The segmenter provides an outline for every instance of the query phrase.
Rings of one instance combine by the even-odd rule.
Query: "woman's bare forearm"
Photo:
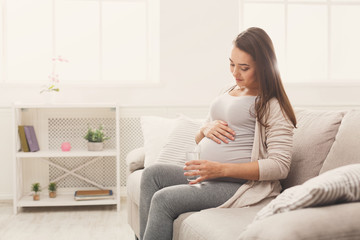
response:
[[[192,172],[188,171],[183,174],[186,176],[200,176],[195,180],[190,182],[190,184],[195,184],[209,179],[224,178],[233,178],[249,180],[259,180],[259,167],[258,162],[240,163],[221,163],[212,161],[204,160],[192,160],[185,163],[184,170],[193,170]]]
[[[257,161],[253,162],[243,163],[224,163],[222,167],[224,168],[224,177],[237,178],[249,180],[259,180],[259,165]]]

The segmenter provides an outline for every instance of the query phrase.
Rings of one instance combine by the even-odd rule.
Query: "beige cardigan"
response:
[[[293,137],[293,130],[294,128],[290,120],[284,115],[276,98],[274,98],[269,101],[269,113],[266,121],[267,129],[256,120],[253,148],[251,157],[251,161],[258,161],[259,165],[259,181],[249,181],[242,185],[230,199],[220,206],[220,208],[239,207],[244,207],[256,204],[266,198],[274,197],[280,194],[281,188],[279,180],[286,178],[289,172],[291,161]]]

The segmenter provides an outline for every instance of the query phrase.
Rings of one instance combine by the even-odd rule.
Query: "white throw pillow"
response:
[[[307,207],[311,207],[332,204],[338,202],[343,202],[360,201],[360,164],[351,164],[328,171],[307,181],[301,185],[295,186],[287,189],[259,211],[254,220],[255,221],[261,220],[275,214]]]
[[[158,162],[163,163],[176,164],[174,165],[184,166],[185,160],[186,162],[185,152],[190,149],[196,148],[195,136],[201,126],[204,122],[204,120],[193,119],[183,116],[176,120],[178,121],[176,126],[168,138],[167,143],[163,147],[158,158]]]
[[[168,137],[173,130],[177,124],[177,118],[172,119],[154,116],[142,116],[140,119],[143,136],[145,153],[144,166],[147,167],[155,163],[163,146],[166,144]]]

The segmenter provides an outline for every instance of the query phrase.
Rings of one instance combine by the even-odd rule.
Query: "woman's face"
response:
[[[252,56],[245,52],[234,46],[231,52],[230,63],[230,70],[236,81],[237,86],[241,88],[247,88],[252,90],[256,90],[259,89],[259,84],[256,78],[256,69],[255,62],[252,57]]]

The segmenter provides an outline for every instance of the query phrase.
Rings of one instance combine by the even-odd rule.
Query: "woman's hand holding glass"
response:
[[[218,162],[216,162],[205,160],[193,160],[185,163],[185,167],[184,168],[187,172],[184,173],[185,176],[198,176],[195,180],[188,182],[191,184],[196,184],[201,182],[205,180],[213,179],[217,178],[224,177],[224,168],[222,164]]]
[[[215,120],[204,125],[201,129],[201,131],[204,135],[206,137],[213,140],[214,141],[219,144],[222,142],[226,143],[230,142],[227,140],[234,140],[235,132],[229,127],[228,126],[227,122],[220,120]]]

